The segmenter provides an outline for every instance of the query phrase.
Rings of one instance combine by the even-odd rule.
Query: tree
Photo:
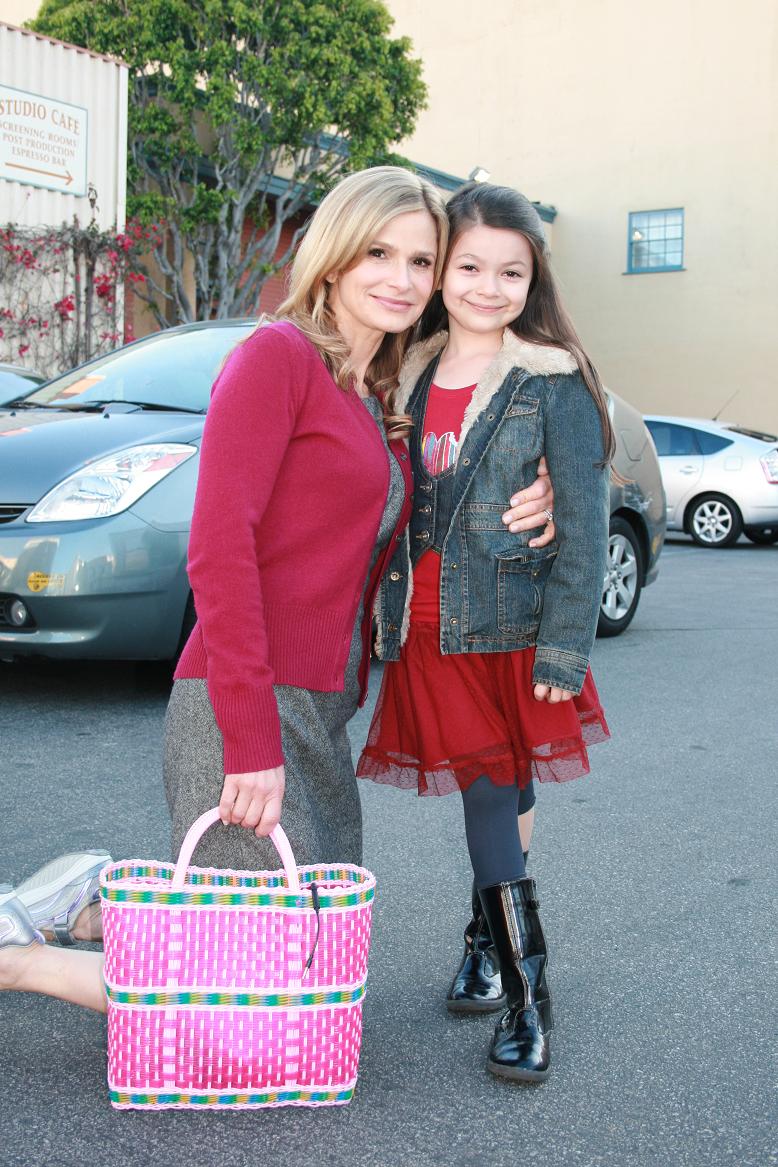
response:
[[[296,230],[290,246],[277,257],[285,222],[296,219],[347,171],[393,159],[389,146],[410,134],[426,96],[420,62],[411,57],[408,38],[390,38],[392,18],[379,0],[45,0],[32,27],[42,33],[122,58],[131,67],[127,212],[145,224],[162,223],[166,232],[154,254],[167,283],[157,288],[146,266],[146,288],[164,302],[155,312],[180,321],[247,314],[255,310],[262,283],[287,263],[303,229]],[[193,259],[195,298],[188,293],[185,265],[187,251]]]

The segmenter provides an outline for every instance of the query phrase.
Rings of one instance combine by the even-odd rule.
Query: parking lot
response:
[[[554,1167],[755,1167],[778,1162],[770,1089],[775,971],[775,671],[778,646],[778,548],[741,543],[726,551],[703,550],[672,536],[661,558],[659,581],[644,592],[634,624],[623,637],[596,643],[593,665],[614,739],[592,750],[592,775],[564,786],[541,789],[529,870],[536,876],[548,934],[556,1018],[552,1075],[543,1086],[523,1087],[494,1081],[484,1068],[491,1020],[451,1018],[442,1002],[459,953],[470,880],[458,799],[428,799],[365,784],[366,860],[378,879],[360,1082],[349,1108],[196,1114],[113,1112],[105,1096],[105,1019],[57,1002],[9,994],[0,1000],[3,1105],[0,1117],[0,1162],[13,1167],[34,1163],[123,1165],[172,1164],[367,1167],[511,1165]],[[18,881],[51,855],[67,849],[105,845],[115,856],[168,857],[167,814],[160,779],[160,745],[167,690],[158,673],[136,665],[0,664],[2,711],[0,880]],[[369,708],[355,722],[354,742],[365,732]]]

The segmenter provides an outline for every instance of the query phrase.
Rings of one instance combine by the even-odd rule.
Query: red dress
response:
[[[587,672],[582,692],[571,700],[554,705],[534,699],[532,678],[535,650],[531,647],[515,652],[441,655],[439,648],[439,596],[440,558],[436,551],[426,551],[415,567],[409,633],[398,662],[387,662],[366,745],[358,762],[357,776],[405,788],[416,788],[419,794],[443,794],[466,788],[484,773],[496,784],[527,786],[532,779],[561,782],[589,773],[587,747],[610,736],[591,672]],[[452,472],[463,415],[475,386],[453,391],[432,385],[428,401],[422,454],[428,474]]]

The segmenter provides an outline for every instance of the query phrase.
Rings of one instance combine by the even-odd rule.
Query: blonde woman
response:
[[[173,822],[173,850],[200,812],[218,803],[223,821],[205,835],[193,858],[197,864],[255,870],[278,865],[267,836],[281,817],[299,862],[361,862],[361,812],[346,726],[366,694],[372,603],[380,578],[410,516],[412,483],[402,420],[392,415],[392,397],[408,334],[437,285],[447,242],[447,212],[438,190],[404,169],[383,166],[349,176],[333,189],[318,208],[294,263],[289,292],[276,321],[262,325],[230,355],[215,384],[204,433],[189,553],[189,570],[198,620],[177,668],[165,729],[165,784]],[[97,875],[83,872],[76,879],[58,874],[49,897],[36,898],[36,877],[14,893],[0,891],[0,986],[44,992],[104,1011],[101,955],[36,945],[36,930],[64,932],[83,939]],[[514,527],[539,526],[549,493],[537,486],[538,502],[522,503],[505,517]]]

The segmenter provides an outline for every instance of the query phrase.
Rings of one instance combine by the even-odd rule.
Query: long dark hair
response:
[[[533,273],[525,306],[521,315],[508,326],[519,338],[541,345],[564,349],[573,357],[597,406],[602,426],[606,463],[613,457],[615,443],[604,390],[597,371],[585,351],[564,305],[551,268],[549,251],[540,217],[536,209],[526,197],[511,188],[473,181],[456,191],[447,204],[450,230],[449,255],[460,234],[476,225],[518,232],[525,237],[533,253]],[[440,292],[436,292],[417,325],[418,339],[425,339],[435,332],[448,327],[448,315]]]

